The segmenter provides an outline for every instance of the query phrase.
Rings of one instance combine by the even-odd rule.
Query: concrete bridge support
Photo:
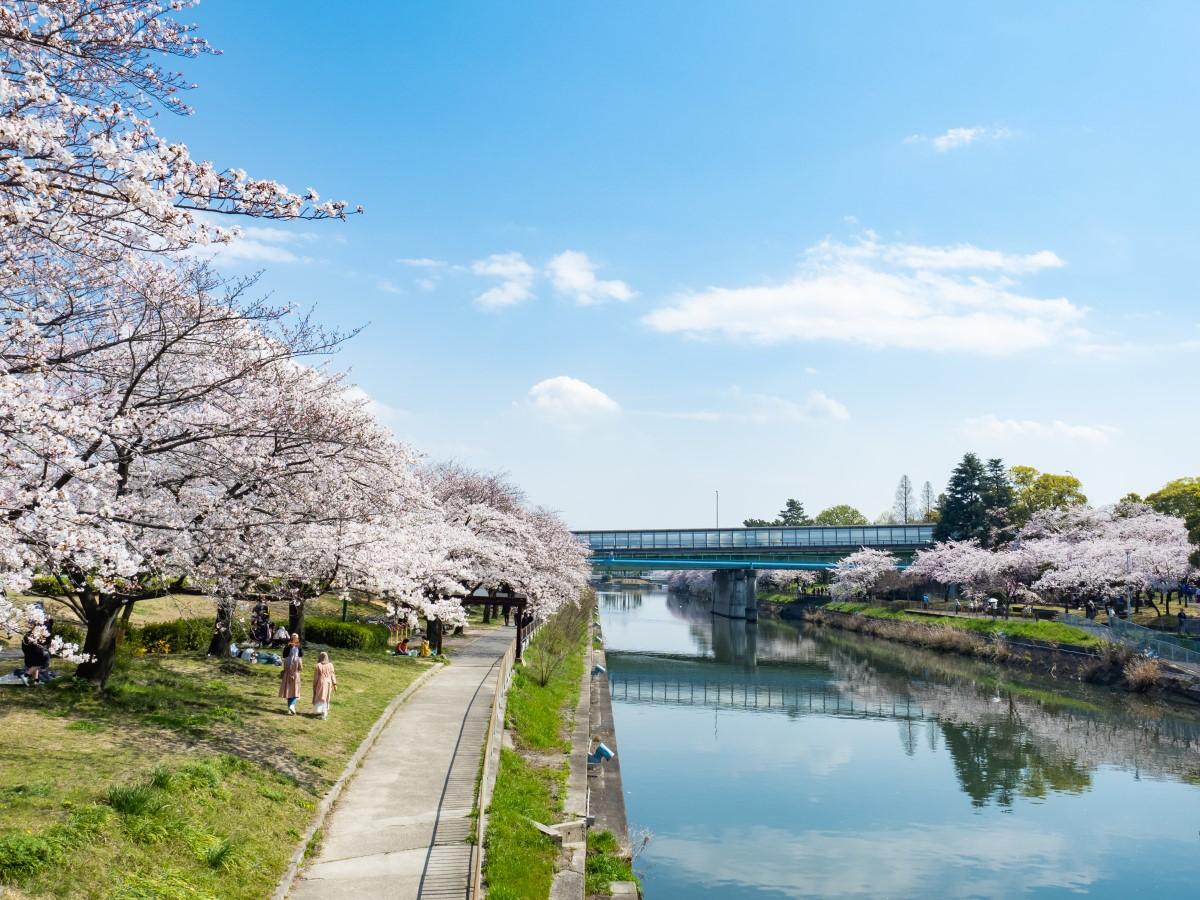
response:
[[[742,610],[744,618],[748,621],[754,622],[758,621],[758,612],[756,592],[756,574],[754,570],[736,570],[734,587],[735,595],[740,598],[735,601]]]
[[[744,607],[735,606],[734,572],[730,570],[715,570],[713,574],[713,614],[727,618],[744,618]]]
[[[731,619],[746,619],[757,622],[757,604],[755,590],[756,578],[754,570],[718,570],[713,573],[713,614]]]

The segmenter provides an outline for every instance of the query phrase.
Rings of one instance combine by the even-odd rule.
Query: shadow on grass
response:
[[[287,716],[286,708],[272,709],[267,704],[285,702],[274,697],[280,669],[264,667],[260,670],[238,663],[193,656],[146,657],[122,664],[104,692],[65,676],[38,690],[11,689],[0,717],[2,723],[5,711],[29,710],[71,720],[66,729],[85,734],[104,733],[107,738],[119,742],[176,747],[181,743],[197,749],[233,755],[280,772],[308,790],[315,791],[325,777],[288,750],[254,720],[268,714]]]

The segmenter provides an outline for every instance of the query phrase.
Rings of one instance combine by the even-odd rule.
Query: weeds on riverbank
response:
[[[589,592],[578,606],[566,607],[538,631],[526,652],[526,665],[516,667],[507,700],[506,726],[517,749],[503,749],[487,820],[484,872],[490,897],[496,900],[546,900],[553,880],[558,849],[533,823],[552,824],[561,816],[566,785],[570,726],[577,703],[595,596]]]
[[[1105,642],[1082,630],[1062,623],[1042,620],[1030,621],[1011,619],[975,618],[940,616],[929,616],[859,603],[833,603],[820,610],[809,613],[809,618],[826,610],[851,614],[873,621],[907,623],[926,627],[939,626],[985,637],[1001,634],[1007,639],[1016,638],[1082,648],[1095,649]]]
[[[636,881],[631,860],[623,855],[614,835],[608,831],[588,832],[587,839],[586,872],[585,877],[585,892],[587,896],[610,897],[609,886],[613,881]]]
[[[1129,660],[1123,667],[1123,673],[1127,682],[1132,689],[1138,692],[1144,692],[1161,683],[1162,677],[1162,667],[1157,659],[1138,656]]]

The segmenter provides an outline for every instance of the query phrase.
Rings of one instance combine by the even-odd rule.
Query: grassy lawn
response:
[[[488,896],[494,900],[546,900],[554,875],[557,847],[531,824],[529,818],[547,825],[557,822],[561,815],[567,779],[570,725],[578,698],[587,634],[583,629],[565,659],[544,686],[538,685],[526,667],[517,667],[508,696],[506,723],[517,749],[503,750],[489,813],[485,843],[487,852],[484,871],[488,886]],[[539,632],[526,656],[537,652],[537,643],[548,640],[553,621]]]
[[[1102,641],[1079,628],[1052,621],[1039,621],[1016,619],[971,618],[955,616],[933,616],[918,614],[860,603],[841,602],[827,604],[824,608],[833,612],[856,613],[875,618],[947,626],[954,629],[992,636],[999,634],[1009,638],[1022,638],[1085,648],[1099,647]]]
[[[330,718],[325,722],[307,716],[307,697],[301,696],[301,715],[289,718],[277,696],[278,668],[181,655],[123,658],[106,695],[62,681],[42,688],[4,687],[0,708],[0,882],[18,887],[25,895],[79,898],[260,898],[270,894],[316,806],[387,703],[429,665],[416,660],[334,650],[339,684]]]
[[[130,620],[135,626],[183,619],[215,616],[215,607],[211,598],[189,594],[169,594],[164,596],[140,601],[134,605]],[[340,619],[342,612],[342,600],[335,594],[325,594],[306,602],[306,615]],[[22,603],[34,602],[42,603],[48,611],[64,621],[76,622],[75,616],[67,606],[54,597],[23,595],[19,598]],[[386,611],[382,602],[353,599],[348,604],[348,617],[353,620],[384,615]],[[272,621],[286,624],[288,619],[288,601],[269,602]],[[251,606],[246,603],[243,612],[248,621]]]

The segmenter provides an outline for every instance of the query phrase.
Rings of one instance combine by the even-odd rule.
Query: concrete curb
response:
[[[320,829],[341,792],[353,777],[361,762],[399,707],[414,693],[437,673],[444,670],[444,664],[434,663],[389,703],[347,763],[341,775],[318,805],[309,827],[302,836],[285,872],[272,895],[272,900],[285,900],[303,864],[305,852],[313,836]]]

